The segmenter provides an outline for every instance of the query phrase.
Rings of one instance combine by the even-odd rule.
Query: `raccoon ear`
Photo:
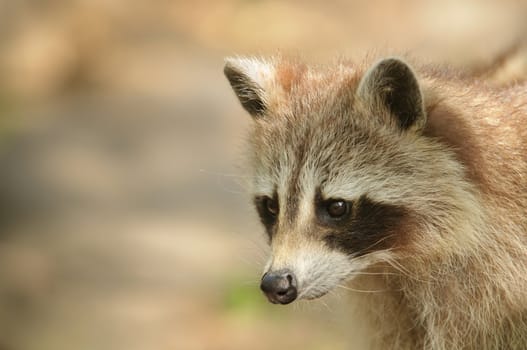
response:
[[[227,58],[224,69],[224,73],[244,109],[255,118],[264,115],[268,108],[266,98],[266,94],[264,88],[267,84],[265,83],[270,80],[273,69],[270,64],[259,60],[247,58]]]
[[[421,89],[413,70],[404,62],[397,58],[387,58],[380,61],[374,65],[367,71],[359,84],[357,91],[358,97],[374,108],[383,108],[388,110],[395,119],[396,124],[400,129],[405,130],[412,128],[416,130],[421,130],[424,126],[426,122],[426,117]]]

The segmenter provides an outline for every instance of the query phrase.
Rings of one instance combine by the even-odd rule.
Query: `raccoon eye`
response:
[[[331,218],[339,218],[347,214],[348,212],[348,204],[346,201],[340,200],[335,200],[328,203],[327,208],[327,212]]]
[[[264,201],[265,201],[265,208],[269,214],[275,217],[278,215],[279,211],[278,201],[276,199],[272,198],[266,197]]]
[[[273,228],[276,224],[279,212],[279,207],[278,196],[274,193],[273,197],[263,196],[258,196],[254,198],[254,202],[259,215],[260,219],[266,230],[270,238],[273,232]]]

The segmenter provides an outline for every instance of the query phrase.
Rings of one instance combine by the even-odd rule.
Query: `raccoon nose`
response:
[[[295,300],[297,296],[297,282],[293,273],[287,269],[265,273],[262,278],[260,287],[267,297],[269,301],[273,303],[288,304]]]

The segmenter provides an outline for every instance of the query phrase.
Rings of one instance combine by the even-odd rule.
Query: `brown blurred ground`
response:
[[[239,54],[299,53],[308,60],[323,62],[338,54],[357,57],[374,48],[396,48],[434,62],[443,62],[471,70],[483,66],[526,34],[527,5],[517,1],[319,1],[124,1],[2,0],[0,10],[0,350],[85,349],[197,349],[360,349],[360,323],[350,323],[345,306],[345,293],[286,308],[268,305],[258,293],[258,278],[266,253],[263,235],[241,185],[244,174],[235,167],[244,129],[250,121],[240,108],[222,74],[223,56]]]

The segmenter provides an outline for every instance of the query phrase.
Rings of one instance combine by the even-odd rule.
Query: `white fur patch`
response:
[[[298,286],[298,299],[313,299],[321,296],[342,285],[351,279],[372,264],[381,260],[388,252],[383,252],[373,253],[366,256],[355,258],[341,252],[329,249],[321,242],[300,243],[293,249],[283,249],[289,245],[282,245],[274,249],[273,255],[268,262],[265,271],[274,271],[284,269],[288,269],[293,272],[297,280]]]

